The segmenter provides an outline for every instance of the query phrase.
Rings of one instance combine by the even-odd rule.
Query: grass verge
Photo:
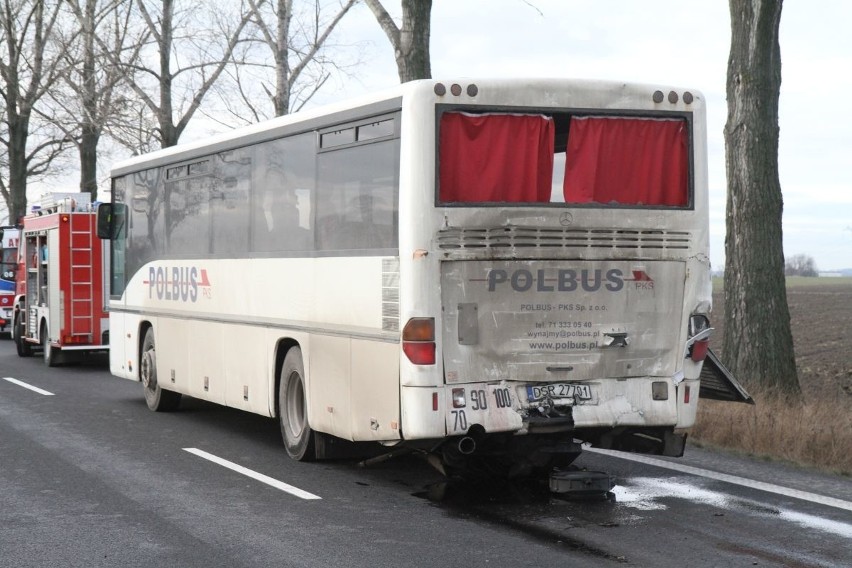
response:
[[[695,445],[733,450],[764,459],[777,459],[846,476],[852,476],[852,414],[849,410],[849,399],[845,397],[812,398],[808,400],[794,400],[768,392],[751,392],[757,404],[752,405],[704,400],[699,404],[698,418],[689,438]]]

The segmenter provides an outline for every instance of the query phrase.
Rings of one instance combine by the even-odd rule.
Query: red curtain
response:
[[[439,152],[440,166],[440,202],[550,202],[554,151],[554,124],[551,118],[539,115],[490,114],[475,115],[448,112],[441,115]]]
[[[567,203],[594,203],[636,205],[683,206],[688,205],[688,151],[687,126],[684,120],[611,117],[573,117],[570,122],[564,183],[564,196]]]

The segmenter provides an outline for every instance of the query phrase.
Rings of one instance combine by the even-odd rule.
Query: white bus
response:
[[[425,451],[450,470],[485,467],[522,474],[572,461],[581,441],[607,447],[679,456],[695,417],[711,307],[704,96],[695,91],[635,84],[560,80],[425,81],[411,82],[376,96],[279,118],[213,138],[136,157],[119,164],[112,170],[112,204],[99,210],[101,235],[112,239],[110,325],[112,374],[141,382],[151,410],[172,410],[184,394],[278,419],[287,453],[298,461],[326,457],[343,440]]]

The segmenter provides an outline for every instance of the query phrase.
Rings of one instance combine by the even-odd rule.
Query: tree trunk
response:
[[[99,134],[96,128],[84,124],[79,145],[81,174],[80,181],[80,191],[90,193],[92,202],[96,201],[97,197],[97,149],[99,142]]]
[[[9,206],[9,223],[14,224],[27,213],[27,197],[26,192],[28,163],[26,155],[26,143],[28,136],[28,120],[20,120],[9,126],[8,167],[8,183],[11,202]]]
[[[767,386],[788,393],[799,392],[785,284],[782,233],[782,196],[778,173],[778,106],[781,78],[780,50],[778,37],[782,1],[730,0],[732,34],[727,83],[728,114],[725,129],[727,176],[727,195],[724,290],[725,294],[725,336],[723,346],[723,358],[728,367],[746,384]]]
[[[418,79],[431,79],[430,52],[430,24],[432,0],[402,0],[403,14],[403,23],[400,32],[400,47],[396,50],[396,60],[398,67],[400,82],[405,82]]]
[[[402,0],[402,27],[398,28],[379,0],[366,0],[366,4],[370,7],[380,25],[392,44],[398,69],[399,78],[402,83],[413,80],[431,78],[430,50],[430,27],[432,0]]]
[[[160,92],[160,103],[157,114],[162,148],[167,148],[177,145],[180,134],[174,124],[172,100],[172,81],[171,64],[173,29],[172,24],[174,9],[173,0],[163,0],[162,19],[160,23],[159,52],[160,61],[159,70]]]
[[[81,174],[80,183],[80,191],[90,193],[92,202],[97,200],[97,150],[100,134],[97,123],[98,111],[98,105],[95,44],[95,16],[97,5],[97,0],[87,0],[83,22],[83,49],[81,97],[84,110],[84,115],[81,120],[81,133],[79,147]]]
[[[279,0],[278,7],[278,22],[275,51],[275,61],[276,91],[273,96],[273,100],[275,116],[283,116],[289,113],[290,101],[290,91],[289,40],[289,34],[292,16],[292,0]]]

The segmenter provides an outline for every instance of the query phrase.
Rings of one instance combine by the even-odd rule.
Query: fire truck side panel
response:
[[[64,303],[64,293],[62,289],[61,274],[62,256],[58,254],[60,243],[60,230],[58,226],[48,230],[46,257],[42,255],[42,261],[47,263],[47,305],[44,314],[48,323],[48,339],[57,344],[61,332],[65,314]],[[41,328],[39,323],[38,333]],[[50,257],[53,252],[53,258]]]

